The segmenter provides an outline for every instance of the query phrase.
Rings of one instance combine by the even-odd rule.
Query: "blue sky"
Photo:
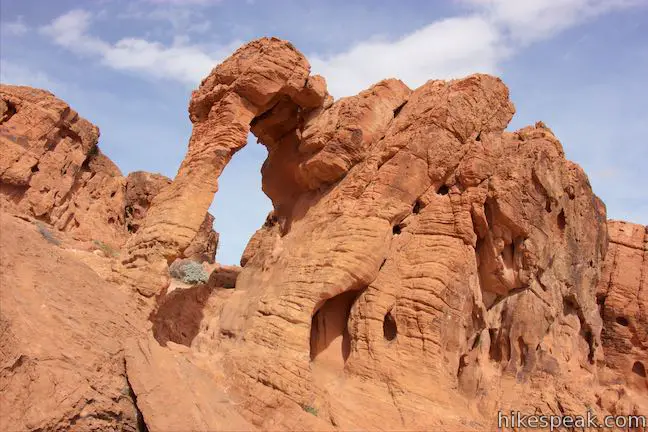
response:
[[[290,40],[310,59],[314,73],[325,75],[331,92],[337,97],[354,94],[383,78],[397,76],[413,88],[429,79],[459,77],[476,71],[500,75],[509,86],[517,111],[510,130],[543,120],[561,140],[568,158],[580,164],[587,171],[595,192],[606,202],[609,217],[648,224],[648,78],[648,0],[476,0],[379,2],[375,1],[251,0],[33,1],[2,1],[0,5],[0,77],[3,83],[31,85],[51,90],[101,129],[100,147],[125,173],[142,169],[173,177],[185,153],[191,127],[186,110],[191,91],[214,66],[244,42],[262,36],[275,36]],[[218,261],[236,264],[251,234],[261,225],[271,207],[260,186],[260,168],[267,151],[251,138],[221,175],[220,189],[210,210],[216,216],[215,228],[222,234]]]

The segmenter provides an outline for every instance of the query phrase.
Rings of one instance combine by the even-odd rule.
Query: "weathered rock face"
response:
[[[323,78],[309,75],[309,62],[288,42],[266,38],[248,43],[215,69],[193,94],[188,113],[194,126],[187,155],[174,181],[134,173],[121,189],[125,198],[123,226],[133,232],[116,273],[145,297],[155,298],[158,306],[148,315],[153,333],[114,347],[100,337],[100,353],[125,348],[126,372],[144,421],[150,430],[283,430],[494,430],[498,410],[548,414],[640,414],[648,409],[646,378],[646,228],[612,221],[609,252],[605,209],[580,167],[566,160],[561,144],[543,122],[514,132],[504,132],[515,111],[506,87],[498,78],[480,74],[453,81],[432,80],[413,91],[396,79],[383,80],[357,96],[332,101]],[[211,218],[204,217],[217,189],[217,178],[234,153],[245,144],[251,130],[268,149],[268,158],[262,167],[263,188],[275,206],[262,227],[252,237],[241,259],[242,269],[218,267],[206,284],[167,287],[168,264],[179,258],[209,255]],[[32,186],[13,196],[23,164],[11,163],[4,195],[25,206]],[[10,123],[20,111],[12,98],[0,117]],[[25,394],[12,386],[12,406],[27,404]],[[122,420],[134,428],[137,417],[105,420],[116,429]],[[132,333],[128,326],[111,334],[116,340]],[[28,423],[49,426],[51,421],[42,416]],[[83,193],[72,194],[78,202],[86,202]],[[95,172],[108,172],[97,160]],[[15,297],[12,311],[22,307]]]
[[[73,253],[51,245],[38,231],[36,226],[2,212],[0,216],[0,389],[0,431],[42,430],[55,431],[72,430],[137,431],[137,413],[124,365],[123,341],[130,337],[136,337],[144,331],[144,317],[138,313],[136,298],[129,292],[107,283],[88,267],[76,259]]]
[[[95,240],[118,248],[139,228],[153,199],[161,189],[171,183],[170,179],[158,174],[136,172],[123,177],[120,171],[98,148],[99,129],[81,117],[64,102],[48,92],[28,87],[0,85],[0,144],[3,150],[0,159],[0,203],[4,210],[32,216],[72,235],[79,240]],[[204,211],[203,222],[188,251],[189,257],[213,262],[219,236],[212,229],[213,217]]]
[[[431,81],[413,91],[397,80],[385,80],[358,95],[332,102],[321,77],[308,77],[308,62],[286,42],[263,38],[240,49],[207,77],[192,97],[190,113],[194,128],[188,154],[173,184],[155,199],[140,234],[131,240],[127,266],[138,269],[179,256],[201,224],[198,213],[207,209],[217,188],[217,177],[251,130],[269,150],[263,169],[263,188],[275,207],[264,226],[253,236],[240,262],[244,266],[232,295],[205,299],[201,327],[193,338],[177,340],[192,347],[192,355],[219,357],[234,390],[240,392],[242,413],[260,428],[286,427],[285,410],[302,406],[301,420],[314,411],[334,429],[459,427],[482,429],[492,427],[497,409],[547,413],[586,412],[589,406],[610,412],[598,375],[605,359],[601,344],[602,321],[595,294],[607,245],[605,210],[580,167],[566,160],[560,142],[542,122],[510,134],[504,131],[514,112],[506,87],[496,78],[480,74],[453,81]],[[631,397],[634,409],[643,402]],[[152,294],[163,288],[147,286]]]
[[[189,145],[189,152],[171,186],[165,189],[155,198],[143,227],[129,243],[129,257],[124,262],[127,276],[140,286],[140,291],[149,295],[161,292],[166,281],[162,278],[157,281],[145,276],[148,271],[165,268],[159,265],[160,259],[169,263],[183,255],[198,232],[217,189],[217,178],[234,153],[245,145],[251,122],[269,110],[287,109],[291,112],[321,105],[324,97],[323,79],[308,80],[309,64],[291,44],[279,40],[261,39],[242,47],[230,58],[217,67],[193,94],[189,110],[194,127]]]
[[[598,303],[600,304],[604,325],[602,337],[606,365],[613,371],[607,378],[610,385],[623,384],[630,386],[633,390],[645,394],[648,390],[647,370],[648,366],[648,227],[619,221],[609,221],[610,244],[597,294]],[[617,400],[623,393],[614,388]]]

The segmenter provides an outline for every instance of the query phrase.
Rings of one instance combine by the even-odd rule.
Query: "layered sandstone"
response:
[[[144,317],[138,310],[138,301],[129,291],[120,289],[106,282],[89,267],[77,260],[75,254],[53,245],[40,233],[35,225],[2,213],[0,217],[0,389],[0,431],[44,430],[53,431],[71,430],[138,431],[138,414],[124,364],[123,344],[126,339],[143,334],[145,328]]]
[[[133,210],[125,225],[133,232],[115,276],[133,296],[148,305],[139,295],[157,300],[153,312],[143,306],[135,315],[151,322],[149,334],[120,330],[113,335],[125,351],[126,373],[137,405],[148,430],[495,430],[498,410],[553,414],[638,414],[647,412],[645,287],[646,227],[614,221],[607,225],[605,207],[593,192],[583,169],[568,160],[555,134],[541,122],[512,133],[505,130],[515,111],[506,87],[498,78],[479,74],[451,81],[432,80],[413,90],[397,79],[384,80],[357,95],[335,101],[327,92],[324,78],[310,75],[308,60],[288,42],[263,37],[244,46],[212,71],[192,96],[188,112],[194,126],[187,155],[174,181],[150,192],[132,193]],[[168,286],[168,264],[186,255],[209,223],[204,217],[218,187],[218,177],[235,152],[244,146],[251,131],[269,151],[262,169],[263,188],[275,207],[251,239],[241,259],[242,269],[218,267],[207,283],[190,287]]]
[[[333,428],[490,427],[497,409],[585,412],[591,406],[606,411],[598,376],[605,359],[601,341],[602,321],[595,295],[607,244],[605,211],[580,167],[566,160],[560,142],[542,122],[513,133],[504,131],[514,112],[506,87],[498,79],[481,74],[455,81],[431,81],[412,91],[396,79],[382,81],[356,96],[332,101],[321,78],[308,77],[308,63],[290,44],[274,39],[263,39],[246,45],[213,71],[194,94],[189,108],[194,127],[187,156],[172,187],[155,199],[142,236],[132,239],[130,253],[135,260],[168,260],[178,256],[198,225],[198,216],[190,224],[179,216],[207,208],[217,188],[217,176],[251,130],[270,153],[262,168],[263,188],[275,207],[242,256],[243,269],[230,296],[206,299],[201,328],[190,343],[193,355],[224,357],[221,367],[241,396],[243,414],[262,429],[286,424],[282,410],[302,407],[302,419],[314,411]],[[303,105],[296,89],[308,89],[311,82],[318,84],[310,105]]]
[[[605,377],[613,395],[614,407],[617,403],[616,399],[623,399],[624,390],[619,384],[628,386],[634,391],[645,394],[648,390],[648,380],[647,376],[648,362],[648,227],[620,221],[608,222],[610,237],[609,249],[598,288],[597,299],[600,306],[604,325],[602,340],[605,356],[605,363],[612,371]],[[623,404],[615,410],[622,412]]]
[[[282,130],[295,120],[289,115],[297,111],[319,106],[324,98],[323,79],[309,78],[309,65],[305,58],[289,43],[277,40],[261,39],[242,47],[230,58],[217,67],[193,94],[189,109],[190,118],[194,125],[187,155],[170,187],[166,188],[155,198],[144,226],[128,244],[129,257],[124,260],[125,273],[130,280],[141,286],[139,291],[149,295],[161,292],[166,282],[164,278],[152,280],[144,275],[148,272],[163,269],[161,262],[171,263],[175,258],[183,255],[198,232],[218,187],[217,179],[235,152],[244,146],[253,120],[260,120],[267,111],[281,111],[288,119],[275,126]]]
[[[5,211],[31,216],[73,236],[79,240],[100,242],[118,250],[144,221],[152,199],[172,181],[159,174],[136,172],[124,177],[116,165],[98,149],[99,129],[81,117],[63,101],[47,91],[20,86],[0,85],[0,144],[2,148],[0,159],[0,204]],[[202,220],[185,257],[213,262],[219,236],[212,229],[213,217],[204,210]]]

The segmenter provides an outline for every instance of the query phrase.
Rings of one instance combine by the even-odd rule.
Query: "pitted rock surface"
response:
[[[173,181],[158,179],[137,193],[124,189],[133,211],[123,223],[132,231],[115,273],[131,294],[146,304],[154,303],[149,334],[124,342],[127,374],[141,415],[149,430],[226,428],[272,430],[494,430],[498,411],[551,414],[640,414],[648,412],[646,377],[646,227],[606,220],[606,210],[580,167],[566,159],[561,142],[542,121],[514,132],[505,131],[515,111],[503,81],[482,73],[450,81],[432,80],[413,90],[397,79],[385,79],[355,96],[333,101],[322,77],[310,75],[309,61],[289,42],[265,37],[243,46],[210,73],[192,95],[188,110],[193,129],[186,157]],[[218,177],[252,132],[269,154],[261,169],[263,188],[274,207],[241,256],[241,268],[216,266],[208,283],[169,289],[168,265],[179,258],[207,254],[198,245],[213,244],[205,228],[213,222],[205,216],[218,188]],[[8,171],[4,196],[32,197],[23,190],[32,159]],[[17,115],[11,102],[1,116],[8,123]],[[39,202],[20,198],[15,204]]]

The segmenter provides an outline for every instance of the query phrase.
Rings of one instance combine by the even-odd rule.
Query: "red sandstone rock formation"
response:
[[[607,393],[611,400],[606,400],[611,411],[623,412],[629,402],[624,386],[629,386],[633,391],[645,394],[648,390],[647,370],[648,366],[648,227],[619,221],[608,222],[610,237],[609,249],[598,288],[597,299],[600,306],[604,325],[602,340],[605,356],[605,364],[611,371],[605,377],[605,383],[609,388]]]
[[[605,210],[581,168],[566,160],[560,142],[542,122],[515,132],[504,132],[514,112],[506,86],[497,78],[480,74],[453,81],[432,80],[414,90],[395,79],[385,80],[358,95],[333,102],[322,77],[310,76],[308,61],[288,42],[265,38],[247,44],[214,70],[193,94],[189,110],[194,127],[187,154],[173,183],[149,195],[127,246],[128,254],[115,270],[142,295],[157,298],[150,333],[125,343],[127,375],[143,418],[150,430],[220,430],[225,428],[275,430],[495,430],[498,410],[550,414],[634,414],[647,413],[645,285],[646,227],[611,222],[609,253]],[[205,226],[205,214],[217,189],[217,178],[234,153],[244,145],[251,130],[269,150],[262,170],[264,190],[275,208],[245,249],[234,289],[224,287],[222,273],[215,273],[208,284],[167,292],[167,264],[187,254]],[[133,312],[143,319],[148,310]]]
[[[0,390],[0,431],[122,430],[137,432],[137,413],[124,365],[123,345],[126,339],[144,331],[144,317],[137,309],[137,299],[130,293],[104,281],[89,267],[77,260],[74,253],[52,245],[38,231],[36,226],[1,212],[0,217]]]
[[[0,144],[3,150],[0,159],[0,204],[4,210],[28,215],[52,225],[59,230],[71,233],[76,239],[101,242],[116,248],[122,247],[131,234],[138,230],[154,197],[172,181],[162,175],[139,172],[132,173],[124,178],[119,170],[98,148],[99,129],[81,117],[65,103],[48,92],[27,87],[0,85]],[[219,236],[212,229],[213,217],[204,211],[202,223],[184,257],[213,262]]]

